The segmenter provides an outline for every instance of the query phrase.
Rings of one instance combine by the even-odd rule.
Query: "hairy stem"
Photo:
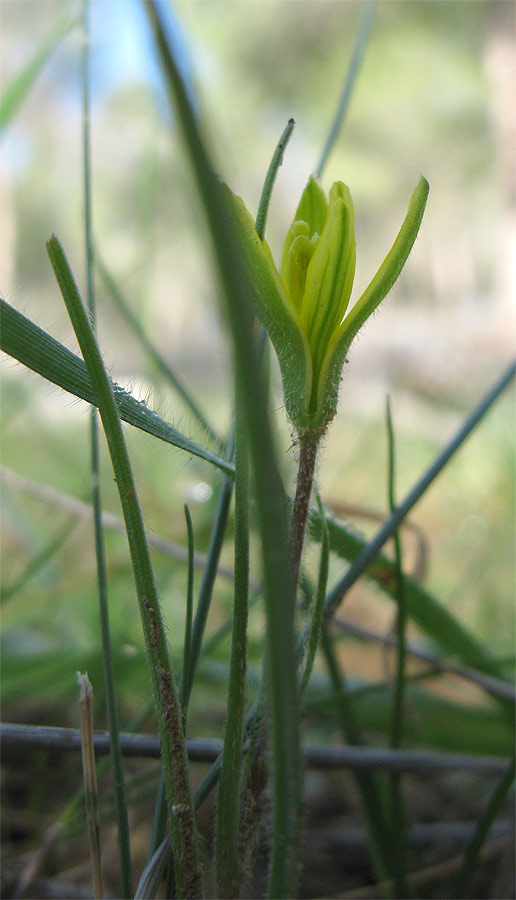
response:
[[[319,439],[310,434],[308,437],[303,436],[300,441],[300,449],[296,489],[291,522],[291,533],[290,542],[292,566],[294,584],[297,586],[298,580],[310,500],[312,489]]]

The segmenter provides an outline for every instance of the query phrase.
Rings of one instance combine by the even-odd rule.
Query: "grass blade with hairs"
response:
[[[0,347],[4,352],[69,393],[96,406],[97,399],[84,361],[0,297]],[[179,431],[118,385],[111,382],[121,419],[153,436],[206,461],[214,465],[229,476],[233,476],[233,465],[208,449],[203,448],[183,435]]]
[[[175,859],[176,884],[179,897],[200,898],[202,891],[194,819],[187,768],[186,748],[182,725],[182,717],[175,680],[171,671],[168,647],[144,527],[142,513],[138,502],[135,484],[112,386],[103,362],[88,315],[81,299],[65,254],[57,238],[53,236],[47,243],[48,254],[90,375],[93,390],[97,400],[115,475],[125,521],[147,653],[149,660],[155,705],[161,742],[164,774],[167,792],[170,825]]]

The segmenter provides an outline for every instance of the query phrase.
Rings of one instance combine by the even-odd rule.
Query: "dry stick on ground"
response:
[[[309,768],[328,769],[352,768],[361,769],[395,769],[399,771],[416,772],[431,770],[470,770],[492,775],[505,773],[509,759],[505,757],[406,749],[400,750],[362,746],[303,745],[304,762]],[[75,751],[80,750],[80,732],[76,729],[23,725],[4,723],[0,725],[0,737],[3,748],[14,747],[19,754],[25,749],[41,748]],[[160,758],[160,738],[151,735],[120,732],[122,753],[128,757]],[[222,742],[216,739],[194,739],[186,741],[189,761],[202,763],[215,761],[221,752]],[[107,732],[95,732],[93,739],[96,752],[100,754],[109,753],[109,736]]]

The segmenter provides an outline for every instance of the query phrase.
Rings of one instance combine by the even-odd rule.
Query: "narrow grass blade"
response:
[[[489,672],[496,671],[499,667],[496,660],[491,654],[450,611],[445,608],[430,592],[414,579],[404,573],[404,594],[407,614],[437,646],[441,647],[446,653],[482,670]],[[368,551],[370,545],[366,540],[347,528],[339,521],[326,513],[326,521],[329,532],[331,552],[352,563],[348,573]],[[376,552],[371,558],[365,571],[366,576],[372,579],[387,596],[395,600],[395,563],[382,553]],[[328,595],[326,601],[325,615],[331,615],[336,605],[333,598],[340,597],[335,587]],[[318,516],[312,512],[311,521],[311,535],[313,539],[320,539],[321,530]],[[345,576],[346,584],[350,578]]]
[[[188,708],[195,678],[195,674],[202,646],[203,637],[210,606],[222,548],[224,539],[233,489],[233,480],[226,478],[220,489],[201,586],[191,633],[189,651],[188,666],[185,672],[186,679],[181,682],[181,695],[183,707]],[[166,822],[163,814],[164,800],[163,791],[165,782],[161,782],[158,790],[149,855],[153,854],[162,843]],[[233,440],[231,439],[229,449],[229,460],[233,459]]]
[[[406,655],[406,610],[401,542],[398,529],[393,536],[395,552],[395,596],[397,607],[396,614],[397,662],[391,708],[391,722],[389,738],[389,746],[393,749],[399,748],[402,740],[404,718]],[[408,891],[406,881],[406,853],[407,817],[403,799],[401,773],[389,773],[389,803],[393,833],[396,846],[399,870],[396,876],[396,891],[398,897],[408,897]],[[388,444],[388,497],[389,511],[392,516],[395,509],[395,448],[390,401],[387,396],[386,409],[386,420]]]
[[[438,675],[452,674],[479,686],[489,694],[500,699],[516,704],[516,691],[510,682],[499,679],[458,663],[452,662],[448,659],[428,650],[421,645],[413,643],[406,643],[406,654],[429,665],[431,671]],[[333,621],[343,634],[352,635],[364,640],[377,642],[387,647],[397,647],[397,641],[391,634],[382,632],[363,625],[352,619],[339,614]],[[510,664],[514,664],[513,658]]]
[[[293,131],[295,124],[294,120],[290,118],[283,132],[277,145],[267,172],[262,191],[255,222],[255,228],[259,238],[263,241],[265,233],[265,229],[268,211],[273,188],[278,171],[282,163],[285,150]]]
[[[100,487],[100,466],[98,412],[95,406],[90,406],[90,419],[91,495],[92,499],[100,622],[106,708],[109,727],[113,775],[116,796],[117,830],[122,888],[122,897],[126,900],[132,896],[131,853],[128,814],[121,752],[120,748],[116,693],[110,630],[106,559],[102,517],[102,505]],[[96,315],[93,269],[92,211],[90,129],[90,49],[89,0],[83,0],[81,31],[82,40],[81,65],[84,223],[85,256],[87,285],[87,302],[93,329]]]
[[[306,658],[300,688],[300,697],[302,698],[312,671],[319,639],[324,607],[327,585],[329,565],[329,553],[330,549],[328,527],[327,529],[325,514],[321,499],[317,491],[316,496],[322,531],[321,542],[321,553],[317,589],[313,605],[312,615],[307,640]]]
[[[271,869],[268,890],[269,897],[289,897],[296,893],[300,832],[300,768],[294,624],[295,600],[289,565],[287,502],[275,458],[272,432],[265,400],[259,361],[252,329],[251,304],[238,233],[226,203],[225,196],[212,168],[196,119],[164,30],[161,18],[164,7],[147,1],[146,6],[153,30],[156,44],[180,127],[185,140],[212,236],[225,301],[227,318],[232,340],[236,371],[245,399],[250,452],[254,477],[257,518],[262,545],[267,623],[267,641],[271,690],[270,705],[274,788]]]
[[[232,638],[228,687],[227,717],[224,738],[224,745],[217,806],[215,856],[218,897],[237,898],[242,896],[242,864],[238,833],[245,709],[247,688],[247,631],[249,594],[249,456],[244,402],[239,383],[236,379],[235,460],[235,532],[234,547],[235,571]]]
[[[17,884],[13,892],[13,896],[24,897],[32,883],[43,867],[50,854],[58,841],[72,839],[77,831],[73,823],[78,819],[84,799],[84,788],[82,787],[75,791],[61,812],[56,822],[48,829],[44,843],[30,862],[22,871]],[[149,717],[152,712],[152,706],[141,711],[127,723],[127,730],[138,730]],[[107,769],[110,764],[109,757],[105,757],[96,765],[97,780]],[[107,790],[100,799],[100,808],[112,798],[112,792]],[[93,736],[94,746],[97,753],[102,752],[98,746],[98,731]],[[109,752],[109,735],[107,739],[107,752]],[[101,823],[103,818],[101,813],[100,819]],[[0,725],[0,732],[4,727]],[[82,834],[82,829],[77,832]],[[128,789],[130,786],[128,779]]]
[[[366,570],[373,561],[386,542],[393,534],[410,511],[488,411],[497,399],[513,379],[516,373],[516,361],[513,361],[465,421],[459,430],[398,506],[395,511],[366,546],[343,577],[326,598],[325,613],[331,615],[350,588]],[[481,652],[481,658],[486,655]]]
[[[99,408],[112,461],[126,526],[147,652],[150,664],[154,698],[162,748],[171,832],[176,864],[177,893],[182,897],[194,898],[201,896],[202,890],[194,821],[187,767],[186,750],[176,684],[171,671],[168,646],[145,533],[142,513],[138,502],[135,484],[112,386],[107,374],[87,313],[83,305],[67,260],[57,238],[53,236],[47,244],[48,253],[80,346],[86,361],[95,394],[98,398]],[[181,810],[177,816],[174,811]]]
[[[97,251],[95,261],[96,267],[112,299],[123,316],[139,339],[158,371],[162,374],[188,407],[203,429],[215,443],[220,448],[221,441],[187,388],[151,342],[138,319],[131,309],[104,262],[99,257]]]
[[[145,900],[156,897],[159,888],[165,873],[170,851],[170,843],[168,835],[156,849],[146,864],[140,877],[135,895],[135,900]]]
[[[184,695],[184,701],[188,705],[194,681],[196,668],[202,645],[203,637],[209,610],[221,552],[224,540],[233,489],[233,481],[227,478],[221,486],[207,555],[207,562],[202,581],[192,628],[188,674],[188,680],[182,688]],[[233,460],[233,446],[231,441],[229,448],[229,459]]]
[[[369,838],[371,856],[377,876],[382,879],[396,872],[392,857],[392,848],[389,831],[378,783],[374,776],[367,772],[356,772],[355,779],[360,795]],[[327,624],[323,622],[321,629],[321,645],[325,658],[331,683],[334,690],[334,713],[337,717],[346,744],[357,745],[362,743],[359,726],[342,671]]]
[[[37,325],[0,298],[0,348],[9,355],[64,390],[98,407],[97,398],[84,362]],[[126,422],[170,444],[210,463],[229,475],[233,475],[233,465],[187,438],[117,384],[111,383],[120,416]]]
[[[331,128],[319,162],[316,171],[317,176],[321,177],[332,149],[343,126],[361,65],[370,36],[377,0],[364,0],[361,21],[349,66],[345,79],[343,89]]]
[[[93,720],[93,694],[91,684],[86,673],[82,675],[77,673],[80,689],[80,705],[81,739],[84,789],[89,838],[93,872],[94,896],[95,900],[101,900],[103,894],[101,864],[100,824],[99,820],[98,793],[95,760],[95,752],[93,742],[94,725]]]
[[[189,682],[192,632],[193,606],[194,566],[194,559],[195,555],[193,527],[189,507],[185,503],[184,508],[185,518],[187,527],[188,545],[188,572],[186,606],[185,629],[183,656],[183,672],[181,682],[181,699],[184,717],[186,721],[187,705],[185,694],[185,687]]]
[[[43,66],[53,53],[63,38],[80,24],[80,15],[71,19],[67,18],[59,21],[41,43],[33,56],[22,69],[4,89],[0,98],[0,134],[9,125],[30,92]]]
[[[514,751],[514,724],[499,707],[466,706],[462,703],[451,702],[414,683],[409,683],[406,688],[407,704],[414,714],[404,720],[404,738],[406,745],[424,746],[454,752],[489,754],[509,757]],[[388,738],[390,723],[390,708],[391,690],[389,685],[381,684],[355,684],[347,686],[355,717],[365,732]],[[316,710],[333,717],[337,694],[327,685],[316,684],[313,679],[305,694],[303,706],[306,711]]]
[[[458,876],[453,896],[459,900],[468,896],[471,882],[480,854],[493,824],[504,804],[515,779],[516,773],[516,759],[514,755],[505,773],[498,783],[485,811],[478,821],[473,835],[467,846],[464,856],[462,867]]]
[[[63,528],[54,536],[45,545],[28,563],[22,574],[9,586],[0,590],[0,602],[2,606],[12,599],[42,568],[44,568],[71,535],[76,524],[76,520],[69,520]]]

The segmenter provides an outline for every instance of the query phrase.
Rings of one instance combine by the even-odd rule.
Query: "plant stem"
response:
[[[295,498],[292,511],[290,544],[293,576],[294,584],[297,588],[303,546],[313,481],[318,447],[320,438],[310,435],[300,438],[300,448]]]
[[[175,681],[171,671],[167,641],[145,533],[143,518],[112,385],[106,371],[95,336],[64,252],[55,235],[47,242],[47,250],[86,364],[98,404],[111,457],[125,521],[146,647],[150,665],[155,705],[160,735],[169,809],[169,817],[176,864],[176,882],[179,897],[199,898],[202,894],[201,875],[198,860],[194,817],[189,784],[185,741],[182,726],[182,718]]]
[[[397,603],[396,622],[397,648],[397,663],[392,704],[389,745],[393,750],[400,747],[402,736],[405,688],[406,650],[406,621],[407,617],[405,597],[401,542],[399,533],[397,529],[393,536],[395,552],[396,598]],[[388,778],[389,801],[394,839],[396,844],[396,869],[395,876],[397,897],[404,898],[409,896],[406,880],[406,856],[405,852],[407,831],[407,820],[402,791],[401,773],[391,772]],[[389,397],[386,399],[386,418],[388,442],[388,495],[389,511],[392,516],[395,509],[395,456],[394,435]]]
[[[235,391],[236,401],[235,506],[235,573],[233,627],[230,663],[227,717],[217,810],[216,851],[216,872],[218,896],[229,899],[241,896],[241,866],[238,836],[240,790],[246,692],[248,599],[249,585],[249,472],[248,445],[244,414],[245,408],[237,380]]]

